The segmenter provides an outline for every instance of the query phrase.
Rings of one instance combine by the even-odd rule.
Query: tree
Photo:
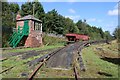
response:
[[[32,2],[32,5],[34,5],[34,14],[35,12],[34,16],[39,19],[42,20],[45,14],[43,7],[40,2],[39,2],[36,0],[34,1],[36,2]]]
[[[60,13],[59,15],[58,12],[54,9],[52,10],[47,13],[46,12],[45,19],[45,24],[44,29],[46,32],[58,34],[63,34],[64,23],[64,19],[62,15],[61,17]]]
[[[13,24],[11,24],[12,19],[12,15],[11,17],[12,13],[11,12],[9,3],[5,2],[3,2],[2,5],[2,26],[13,27]]]
[[[31,15],[35,15],[33,16],[41,20],[43,25],[43,31],[45,31],[45,14],[42,4],[37,0],[32,1],[34,2],[27,2],[24,4],[22,4],[20,12],[22,16]],[[34,11],[33,12],[33,10],[34,10]]]
[[[19,5],[15,3],[11,3],[3,2],[2,5],[3,6],[2,9],[2,26],[4,38],[3,39],[3,43],[6,43],[7,41],[7,40],[12,32],[12,29],[11,28],[15,26],[15,18],[17,11],[18,13],[19,9],[22,16],[31,15],[33,15],[34,12],[34,17],[38,18],[38,19],[42,20],[43,27],[43,31],[49,33],[59,34],[63,34],[63,35],[67,33],[75,33],[84,34],[90,36],[91,39],[95,40],[100,39],[105,39],[103,38],[110,39],[111,37],[111,36],[109,32],[107,31],[105,32],[101,29],[103,28],[97,28],[96,26],[92,26],[86,23],[86,22],[85,18],[84,21],[80,20],[79,19],[77,23],[74,23],[72,19],[64,17],[65,16],[60,15],[57,11],[57,10],[54,9],[46,13],[45,14],[44,9],[40,2],[37,1],[39,0],[35,0],[32,2],[27,2],[23,4],[22,3],[21,9],[22,10],[20,10]],[[116,29],[113,34],[115,38],[117,38],[119,33],[118,33],[120,29]]]
[[[115,28],[115,29],[113,33],[115,39],[119,39],[120,41],[120,27],[119,27]]]
[[[34,0],[34,2],[27,2],[24,4],[22,4],[21,9],[21,15],[24,16],[29,15],[33,15],[34,12],[34,16],[39,19],[43,19],[45,13],[43,7],[40,2],[37,1],[39,0]],[[33,12],[33,10],[34,10],[34,11]]]
[[[21,9],[21,14],[22,16],[31,15],[33,14],[33,6],[31,2],[27,2],[24,4],[22,4]]]
[[[76,24],[77,28],[78,27],[80,35],[81,34],[89,35],[91,38],[91,39],[95,40],[100,39],[104,39],[105,38],[105,34],[103,30],[101,29],[103,28],[98,28],[95,26],[91,26],[85,22],[87,21],[85,19],[83,23],[82,20],[79,20]],[[109,36],[110,38],[110,35]]]
[[[79,30],[82,30],[82,20],[80,20],[76,23],[76,27],[77,26]]]
[[[86,20],[85,18],[83,23],[82,20],[79,20],[76,24],[77,28],[78,27],[80,34],[83,34],[88,35],[88,27],[87,29],[88,23],[87,25]]]
[[[17,12],[19,9],[19,8],[18,4],[14,3],[2,2],[2,44],[3,42],[2,46],[4,47],[9,44],[6,43],[8,43],[8,39],[9,37],[12,33],[12,28],[15,27],[15,16]]]
[[[14,3],[10,3],[10,9],[13,17],[13,21],[15,21],[15,18],[17,13],[20,9],[18,4]]]
[[[77,26],[74,26],[74,33],[79,33],[79,30]]]
[[[10,3],[10,9],[14,15],[15,14],[20,10],[20,9],[18,4],[14,3]]]
[[[57,24],[58,17],[57,16],[58,14],[56,10],[54,8],[53,10],[48,12],[45,16],[45,27],[44,28],[46,29],[43,29],[47,32],[51,32],[50,33],[55,31],[56,28],[58,23]]]
[[[104,32],[105,36],[106,41],[107,40],[111,40],[112,38],[112,37],[109,31],[106,31]]]
[[[79,29],[75,26],[75,23],[73,22],[74,21],[69,18],[65,18],[64,23],[64,33],[63,31],[64,34],[69,33],[77,33],[75,32]],[[75,31],[75,29],[76,29],[76,30]]]
[[[104,39],[104,31],[103,33],[102,28],[98,28],[100,34],[102,39]],[[107,33],[109,33],[108,31]]]
[[[82,20],[79,20],[76,24],[77,28],[78,27],[80,34],[84,34],[84,29]]]

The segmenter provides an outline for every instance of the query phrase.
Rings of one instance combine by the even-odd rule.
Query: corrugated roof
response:
[[[31,15],[26,15],[28,16],[25,16],[17,20],[17,21],[26,20],[33,20],[37,21],[42,22],[42,21],[38,19]]]

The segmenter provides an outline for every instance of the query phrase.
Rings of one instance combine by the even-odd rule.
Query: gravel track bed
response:
[[[15,56],[22,55],[22,59],[26,59],[33,56],[36,56],[42,53],[48,52],[53,50],[55,49],[48,49],[46,50],[36,51],[34,50],[22,52],[7,53],[3,54],[2,53],[2,58],[7,58]]]
[[[84,44],[82,43],[76,42],[78,43],[72,44],[70,45],[57,53],[49,59],[46,66],[52,68],[50,67],[54,68],[58,67],[56,68],[67,68],[67,69],[71,67],[73,60],[74,51],[77,49],[79,49],[77,48],[81,46],[80,45]]]
[[[37,64],[42,61],[50,55],[53,55],[50,53],[54,53],[52,52],[59,50],[61,48],[56,48],[58,49],[55,49],[51,51],[49,51],[49,53],[42,56],[43,57],[37,58],[35,59],[28,62],[27,62],[29,66],[33,66]]]

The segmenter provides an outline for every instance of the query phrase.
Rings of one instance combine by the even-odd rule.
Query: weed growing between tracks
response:
[[[27,48],[17,49],[5,50],[4,49],[3,54],[7,53],[18,52],[22,52],[34,50],[38,51],[42,50],[53,49],[59,47],[63,47],[64,44],[59,44],[57,45],[52,45],[48,46],[46,45],[41,47],[33,48]]]
[[[2,73],[2,78],[28,78],[28,75],[35,69],[32,67],[28,66],[27,62],[28,64],[28,62],[37,58],[39,58],[44,55],[50,52],[51,51],[46,51],[42,52],[41,54],[41,51],[39,55],[35,56],[30,56],[29,58],[23,59],[22,60],[22,56],[26,56],[24,54],[20,54],[16,56],[14,56],[8,57],[8,59],[3,61],[0,61],[1,62],[2,62],[2,71],[7,70],[5,69],[9,68],[13,66],[13,68],[12,68],[7,71]],[[39,53],[40,50],[44,50],[51,49],[55,50],[56,49],[59,47],[62,47],[62,45],[57,45],[55,46],[47,46],[46,48],[46,46],[43,48],[32,48],[35,49],[35,50],[39,52],[36,53]],[[11,51],[9,50],[5,51],[5,54],[9,54],[10,55],[8,52],[10,51],[10,53],[15,51],[15,49]],[[20,52],[24,50],[25,49],[19,49],[18,52],[20,51]],[[29,52],[30,49],[25,50],[27,51],[28,50]],[[34,68],[36,66],[35,64]],[[35,52],[34,54],[36,54]]]
[[[116,42],[115,44],[111,43],[113,44],[104,44],[96,45],[92,45],[89,47],[84,48],[82,51],[82,57],[87,70],[85,72],[78,70],[79,72],[79,78],[114,78],[118,77],[118,64],[113,63],[103,59],[101,59],[105,57],[112,58],[116,58],[118,54],[117,51]],[[28,66],[27,62],[32,60],[38,58],[43,55],[46,54],[46,53],[42,54],[39,55],[35,56],[34,56],[24,59],[20,58],[23,56],[17,55],[19,56],[14,56],[10,57],[6,60],[0,62],[3,62],[3,66],[2,64],[3,70],[10,67],[15,65],[16,66],[11,69],[1,74],[4,75],[1,77],[6,78],[28,78],[28,75],[31,74],[36,66],[35,64],[34,68]],[[60,68],[56,69],[48,68],[44,65],[38,72],[36,76],[34,77],[39,78],[74,78],[73,69],[58,69]],[[53,47],[56,48],[56,47],[57,46]],[[79,67],[78,68],[79,70]]]
[[[43,56],[43,55],[44,54],[32,57],[29,58],[24,60],[19,57],[13,56],[15,57],[12,57],[7,60],[3,62],[2,67],[3,70],[12,66],[15,66],[13,68],[3,73],[2,74],[3,79],[4,77],[7,78],[22,78],[26,77],[27,78],[29,73],[31,73],[33,69],[31,68],[33,67],[29,67],[27,63],[28,62],[32,60],[40,57]],[[22,74],[26,74],[26,76],[22,76]]]
[[[86,72],[81,72],[80,77],[85,78],[118,78],[118,65],[111,62],[109,62],[105,60],[101,59],[101,57],[105,57],[102,55],[103,53],[103,51],[96,50],[96,47],[100,47],[104,49],[104,50],[107,52],[103,54],[105,55],[106,57],[108,54],[110,58],[110,55],[110,54],[112,55],[111,57],[113,57],[113,56],[118,58],[119,57],[115,55],[118,55],[116,47],[117,47],[117,46],[116,42],[115,44],[111,43],[113,44],[107,44],[103,45],[105,44],[99,45],[101,44],[97,45],[93,45],[82,50],[82,53],[83,59],[87,69]],[[111,51],[111,53],[109,51],[110,50],[112,49],[116,49],[115,51]],[[100,54],[101,53],[101,56]]]
[[[36,78],[74,78],[73,69],[72,68],[70,69],[66,69],[52,68],[47,68],[44,66],[42,66],[42,67],[38,72],[35,77]]]

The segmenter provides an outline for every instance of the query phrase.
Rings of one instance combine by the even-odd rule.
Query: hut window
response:
[[[34,26],[34,30],[41,30],[41,23],[39,23],[35,22]]]
[[[40,25],[39,23],[38,30],[40,30]]]
[[[35,21],[34,23],[34,31],[35,29]]]
[[[38,31],[39,24],[37,22],[37,29]]]
[[[37,24],[39,23],[35,23],[35,30],[38,30],[39,25]]]

